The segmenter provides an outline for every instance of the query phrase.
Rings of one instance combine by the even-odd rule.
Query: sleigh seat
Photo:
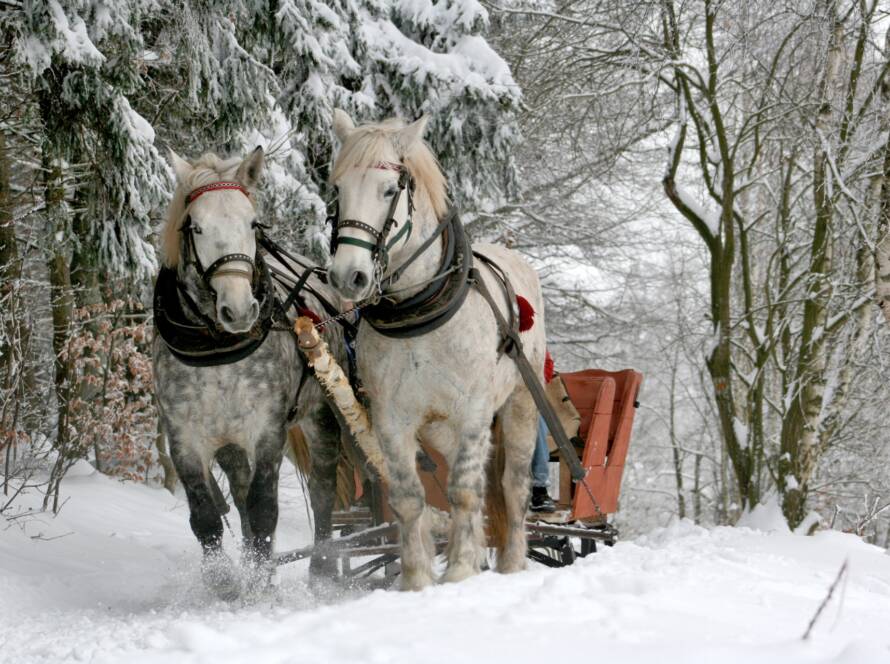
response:
[[[597,369],[589,369],[584,371],[560,373],[554,377],[555,388],[548,390],[552,393],[563,388],[570,404],[577,413],[577,428],[565,431],[575,444],[583,467],[589,470],[585,479],[590,494],[579,484],[573,484],[567,463],[559,457],[559,452],[551,441],[552,456],[560,460],[558,508],[569,511],[571,520],[592,521],[605,521],[607,515],[617,511],[620,488],[642,378],[642,374],[633,370],[610,372]],[[568,418],[561,413],[564,428]]]

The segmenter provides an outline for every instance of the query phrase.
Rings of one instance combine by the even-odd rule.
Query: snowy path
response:
[[[890,555],[851,536],[828,532],[810,538],[725,527],[709,531],[684,523],[614,547],[560,571],[538,568],[509,578],[489,573],[457,585],[436,587],[415,595],[382,591],[321,601],[311,597],[305,586],[305,562],[292,565],[282,573],[279,603],[237,608],[213,601],[201,589],[196,566],[198,550],[188,529],[185,502],[162,491],[118,482],[83,472],[66,483],[71,498],[58,519],[30,522],[25,534],[17,525],[0,532],[0,662],[227,663],[231,662],[408,663],[598,661],[616,664],[627,662],[890,662]],[[279,547],[299,546],[308,540],[305,507],[293,474],[285,479]],[[844,559],[850,559],[850,573],[806,644],[799,639]],[[30,539],[41,531],[45,537],[74,533],[48,542]]]

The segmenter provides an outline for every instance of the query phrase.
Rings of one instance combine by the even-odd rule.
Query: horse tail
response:
[[[500,423],[497,418],[492,429],[493,455],[488,465],[486,481],[486,512],[489,542],[500,553],[506,545],[508,529],[508,523],[506,503],[503,487],[503,479],[506,463],[505,447]]]
[[[308,478],[311,472],[311,457],[308,443],[299,425],[294,425],[288,429],[288,444],[286,450],[286,454],[289,459],[303,478]]]

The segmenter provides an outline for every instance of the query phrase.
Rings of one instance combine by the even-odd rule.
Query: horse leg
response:
[[[208,482],[209,464],[192,450],[184,450],[177,440],[171,436],[171,456],[178,475],[186,492],[190,511],[190,525],[203,550],[202,573],[205,583],[212,588],[221,599],[229,601],[236,599],[240,591],[238,580],[232,568],[231,562],[222,550],[223,525]]]
[[[390,505],[399,522],[401,546],[401,590],[419,590],[434,583],[432,564],[435,552],[425,499],[425,492],[416,469],[416,458],[417,446],[414,427],[409,427],[406,431],[392,432],[380,427],[380,437],[389,475]]]
[[[482,510],[484,499],[485,467],[490,445],[490,427],[484,427],[480,430],[462,434],[455,458],[449,469],[448,497],[451,508],[451,526],[447,551],[447,568],[442,580],[446,582],[457,582],[479,573],[485,558],[485,536],[482,519]]]
[[[246,506],[248,492],[251,480],[251,474],[249,462],[246,454],[242,448],[230,444],[217,451],[216,460],[227,476],[234,503],[239,514],[243,541],[246,546],[249,542],[252,536],[249,517]]]
[[[329,405],[324,403],[299,422],[310,450],[311,466],[309,481],[309,489],[314,521],[314,540],[317,545],[331,538],[332,532],[332,513],[336,497],[337,469],[340,452],[340,430],[339,425]],[[312,577],[334,577],[337,571],[337,559],[322,552],[311,556],[309,571]]]
[[[531,395],[523,386],[515,390],[500,411],[499,416],[502,426],[505,461],[504,473],[501,479],[506,510],[507,530],[506,540],[503,549],[498,551],[498,572],[509,573],[523,570],[526,564],[527,542],[525,530],[525,519],[528,506],[530,481],[530,466],[536,438],[538,412]]]
[[[269,585],[275,567],[272,558],[274,536],[278,518],[278,491],[279,471],[284,452],[285,434],[284,424],[280,423],[266,430],[256,443],[253,475],[247,495],[246,506],[251,528],[251,536],[243,558],[248,578],[248,584],[254,592],[262,591]]]

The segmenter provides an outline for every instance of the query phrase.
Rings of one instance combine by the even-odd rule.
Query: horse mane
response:
[[[161,233],[161,256],[164,267],[175,268],[179,265],[181,249],[180,230],[186,218],[186,195],[196,188],[215,182],[234,179],[238,168],[242,161],[239,157],[224,159],[213,153],[206,153],[192,164],[193,169],[185,182],[178,181],[167,214],[167,218]],[[255,200],[251,195],[250,200],[253,205]]]
[[[438,161],[424,140],[417,140],[407,149],[397,145],[393,138],[396,133],[405,127],[405,122],[396,118],[391,118],[380,123],[362,125],[353,130],[341,147],[333,166],[330,181],[335,182],[350,168],[370,168],[382,159],[387,145],[399,153],[409,174],[414,178],[417,188],[415,196],[419,198],[421,203],[427,203],[438,218],[442,218],[448,210],[447,182]]]

